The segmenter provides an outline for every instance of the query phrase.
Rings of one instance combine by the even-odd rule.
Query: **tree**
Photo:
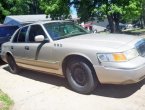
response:
[[[60,19],[67,18],[68,17],[70,12],[69,13],[70,8],[69,10],[69,3],[68,5],[69,1],[70,0],[41,0],[40,4],[40,8],[45,11],[45,14],[50,15],[51,18],[54,19]]]
[[[98,20],[102,20],[106,18],[108,19],[109,25],[111,29],[111,32],[120,32],[119,23],[121,21],[131,22],[140,18],[141,12],[140,1],[132,0],[73,0],[72,3],[75,4],[76,7],[78,12],[78,15],[81,19],[81,21],[86,21],[90,20],[95,17],[99,18],[98,19]],[[145,0],[141,0],[143,1]]]
[[[13,5],[13,1],[11,0],[6,1],[4,0],[0,0],[0,19],[1,23],[2,21],[5,17],[6,16],[10,14],[11,14],[10,10],[9,10],[12,5]]]
[[[119,23],[120,21],[124,21],[131,22],[139,18],[141,9],[140,6],[140,2],[135,0],[127,0],[129,1],[123,0],[102,0],[99,4],[94,10],[94,11],[98,16],[98,14],[102,16],[106,16],[108,20],[110,28],[111,28],[111,32],[113,33],[114,32],[120,32]]]
[[[73,5],[75,6],[77,10],[78,16],[80,19],[80,20],[85,22],[89,20],[93,20],[95,16],[96,18],[97,16],[98,21],[102,20],[106,18],[108,19],[109,25],[111,29],[111,32],[118,32],[120,31],[119,24],[122,21],[131,22],[135,20],[142,19],[141,21],[144,21],[144,25],[145,23],[145,0],[0,0],[0,12],[1,16],[0,20],[4,19],[5,16],[11,14],[11,15],[16,14],[14,15],[27,14],[39,14],[45,12],[45,14],[50,15],[51,18],[54,19],[64,19],[69,17],[70,15],[70,6]]]
[[[19,15],[26,14],[35,14],[42,13],[42,11],[39,6],[40,5],[40,1],[38,0],[12,0],[15,1],[15,4],[11,9],[12,14],[18,15],[17,14]]]
[[[97,0],[74,0],[74,2],[72,2],[75,6],[77,10],[78,14],[78,15],[80,18],[80,20],[85,22],[89,20],[93,20],[94,14],[95,13],[92,13],[94,9],[95,8],[97,3],[98,3]]]
[[[76,10],[77,8],[78,16],[80,17],[81,21],[87,21],[91,19],[89,18],[93,18],[92,16],[92,12],[96,4],[97,0],[94,1],[96,2],[91,2],[94,0],[41,0],[40,8],[45,11],[46,14],[48,15],[48,14],[50,15],[52,19],[56,19],[67,18],[70,16],[70,7],[71,5],[75,5]]]
[[[142,12],[144,24],[145,24],[145,0],[142,0]]]
[[[39,14],[44,12],[40,9],[39,5],[40,7],[40,1],[38,0],[0,0],[0,16],[1,14],[0,21],[1,21],[6,17],[4,16],[11,15],[18,15],[33,14]]]
[[[141,18],[140,16],[141,24],[142,24],[141,28],[144,28],[145,26],[145,1],[144,0],[140,0],[141,12]]]

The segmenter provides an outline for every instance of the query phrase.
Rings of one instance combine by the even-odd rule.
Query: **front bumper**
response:
[[[94,65],[95,70],[97,75],[100,82],[100,83],[115,84],[129,84],[138,82],[144,79],[145,77],[145,58],[138,57],[140,58],[137,58],[131,61],[122,63],[116,63],[116,65],[112,64],[111,63],[106,65],[106,66],[100,65],[98,66],[99,65]]]

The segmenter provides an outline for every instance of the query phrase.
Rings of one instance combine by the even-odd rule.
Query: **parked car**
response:
[[[141,28],[142,26],[141,22],[139,21],[138,21],[132,25],[134,26],[132,27],[137,28]]]
[[[60,76],[64,76],[67,79],[70,86],[74,91],[81,93],[87,94],[92,92],[100,83],[117,84],[126,84],[135,83],[145,78],[145,39],[133,36],[128,35],[110,34],[91,34],[81,27],[71,22],[65,21],[49,21],[45,22],[41,22],[32,24],[22,27],[14,33],[10,41],[2,45],[2,56],[3,60],[9,64],[10,69],[12,73],[18,73],[20,67],[49,73],[50,74],[55,74]]]
[[[128,25],[127,24],[119,23],[119,28],[122,32],[122,30],[126,30],[128,27],[127,28]],[[106,27],[106,30],[109,31],[110,31],[110,28],[109,23]]]
[[[1,52],[1,45],[6,42],[9,41],[14,32],[20,27],[16,26],[10,26],[4,25],[0,25],[0,54]]]
[[[94,33],[101,32],[105,31],[107,29],[105,27],[96,25],[93,24],[92,27],[92,29]]]

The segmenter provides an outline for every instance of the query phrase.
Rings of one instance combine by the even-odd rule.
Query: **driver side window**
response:
[[[44,31],[40,25],[32,25],[30,28],[28,40],[28,42],[34,43],[35,41],[35,36],[39,35],[43,35],[45,38],[46,35]]]

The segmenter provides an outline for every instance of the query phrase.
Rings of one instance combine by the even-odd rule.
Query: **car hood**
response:
[[[86,35],[81,35],[73,37],[60,40],[60,41],[65,47],[65,43],[68,47],[70,46],[74,47],[87,48],[91,48],[89,49],[93,48],[103,50],[109,51],[107,50],[110,49],[110,51],[115,50],[115,51],[120,49],[121,52],[121,49],[120,48],[124,49],[123,48],[127,50],[128,47],[129,49],[133,47],[135,43],[142,39],[142,38],[137,37],[135,36],[120,34],[84,34]]]

